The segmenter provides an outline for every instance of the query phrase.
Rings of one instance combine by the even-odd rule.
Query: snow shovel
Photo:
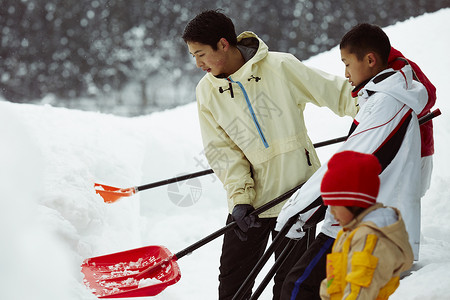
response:
[[[94,183],[94,187],[97,194],[98,194],[103,198],[105,203],[113,203],[123,197],[128,197],[133,195],[138,192],[156,187],[190,179],[202,176],[213,173],[213,169],[211,169],[201,171],[180,176],[156,182],[144,185],[127,188],[120,188],[102,184]],[[317,148],[341,142],[345,141],[347,139],[347,135],[346,136],[340,137],[316,143],[313,146]],[[433,118],[441,114],[440,110],[436,109],[435,111],[431,112],[419,119],[419,123],[422,124],[427,122]]]
[[[97,194],[103,197],[105,203],[112,203],[118,200],[123,197],[131,196],[140,191],[168,184],[186,180],[197,177],[202,176],[213,173],[212,168],[207,170],[201,171],[180,176],[148,184],[144,185],[127,188],[119,188],[97,183],[94,183],[94,187]]]
[[[149,246],[111,254],[85,259],[81,266],[81,271],[84,275],[83,281],[87,288],[99,298],[112,298],[154,296],[160,293],[168,286],[174,284],[180,279],[181,275],[178,265],[176,261],[182,257],[189,254],[195,250],[215,239],[236,226],[236,222],[232,222],[174,255],[168,249],[163,246]],[[251,215],[257,215],[271,208],[289,198],[297,190],[304,184],[301,184],[253,211]]]

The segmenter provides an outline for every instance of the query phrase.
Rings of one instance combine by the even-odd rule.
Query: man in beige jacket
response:
[[[337,77],[306,66],[292,55],[285,53],[269,52],[267,45],[252,32],[245,32],[236,37],[234,26],[229,18],[217,11],[204,11],[189,22],[183,34],[183,38],[196,61],[196,65],[207,73],[198,84],[196,90],[199,118],[206,157],[210,165],[222,183],[227,193],[229,213],[227,223],[236,221],[238,229],[224,236],[219,279],[219,299],[231,299],[265,250],[270,233],[275,234],[274,227],[282,204],[266,211],[257,218],[249,216],[250,212],[307,180],[319,168],[320,163],[306,130],[303,113],[307,103],[327,107],[340,116],[355,116],[357,109],[355,100],[351,96],[351,85],[343,78]],[[286,268],[282,268],[275,277],[274,299],[278,299]],[[290,255],[295,261],[305,249],[305,242],[298,242],[298,255]]]

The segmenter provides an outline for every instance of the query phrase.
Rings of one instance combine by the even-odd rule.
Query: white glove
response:
[[[298,239],[302,238],[305,234],[302,227],[305,225],[306,221],[310,219],[316,212],[320,207],[321,206],[316,206],[311,209],[299,215],[297,221],[291,227],[289,231],[286,235],[286,237],[293,239]],[[285,222],[283,218],[281,220],[284,222],[280,222],[280,217],[281,213],[280,214],[277,220],[277,224],[276,225],[275,230],[280,231],[287,222],[288,218]],[[291,215],[299,214],[296,212]],[[287,215],[283,214],[282,218]]]
[[[287,237],[291,239],[300,239],[305,236],[305,233],[302,228],[305,223],[299,217],[295,224],[293,225],[292,226],[286,236]]]

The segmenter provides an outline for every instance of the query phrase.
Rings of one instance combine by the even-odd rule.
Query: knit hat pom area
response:
[[[376,203],[376,199],[378,194],[380,183],[379,175],[381,168],[379,161],[374,155],[350,151],[343,151],[332,156],[328,163],[328,169],[322,180],[321,187],[321,193],[323,201],[325,205],[340,206],[354,206],[366,208]]]

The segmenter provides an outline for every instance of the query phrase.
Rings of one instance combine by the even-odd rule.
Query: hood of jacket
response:
[[[407,65],[398,71],[391,69],[387,69],[379,73],[366,84],[358,93],[359,98],[358,99],[359,103],[366,101],[374,93],[383,93],[387,94],[410,107],[418,115],[424,108],[427,103],[428,95],[425,87],[420,83],[414,80],[413,79],[413,72],[410,65]]]
[[[237,81],[246,81],[251,77],[254,72],[254,64],[258,62],[268,55],[268,46],[254,33],[249,31],[245,31],[237,37],[238,45],[256,49],[255,55],[251,58],[238,70],[234,73],[229,76],[232,80]],[[210,81],[212,85],[216,88],[222,87],[225,88],[228,83],[227,78],[220,78],[216,77],[210,73],[205,75],[206,79]]]

